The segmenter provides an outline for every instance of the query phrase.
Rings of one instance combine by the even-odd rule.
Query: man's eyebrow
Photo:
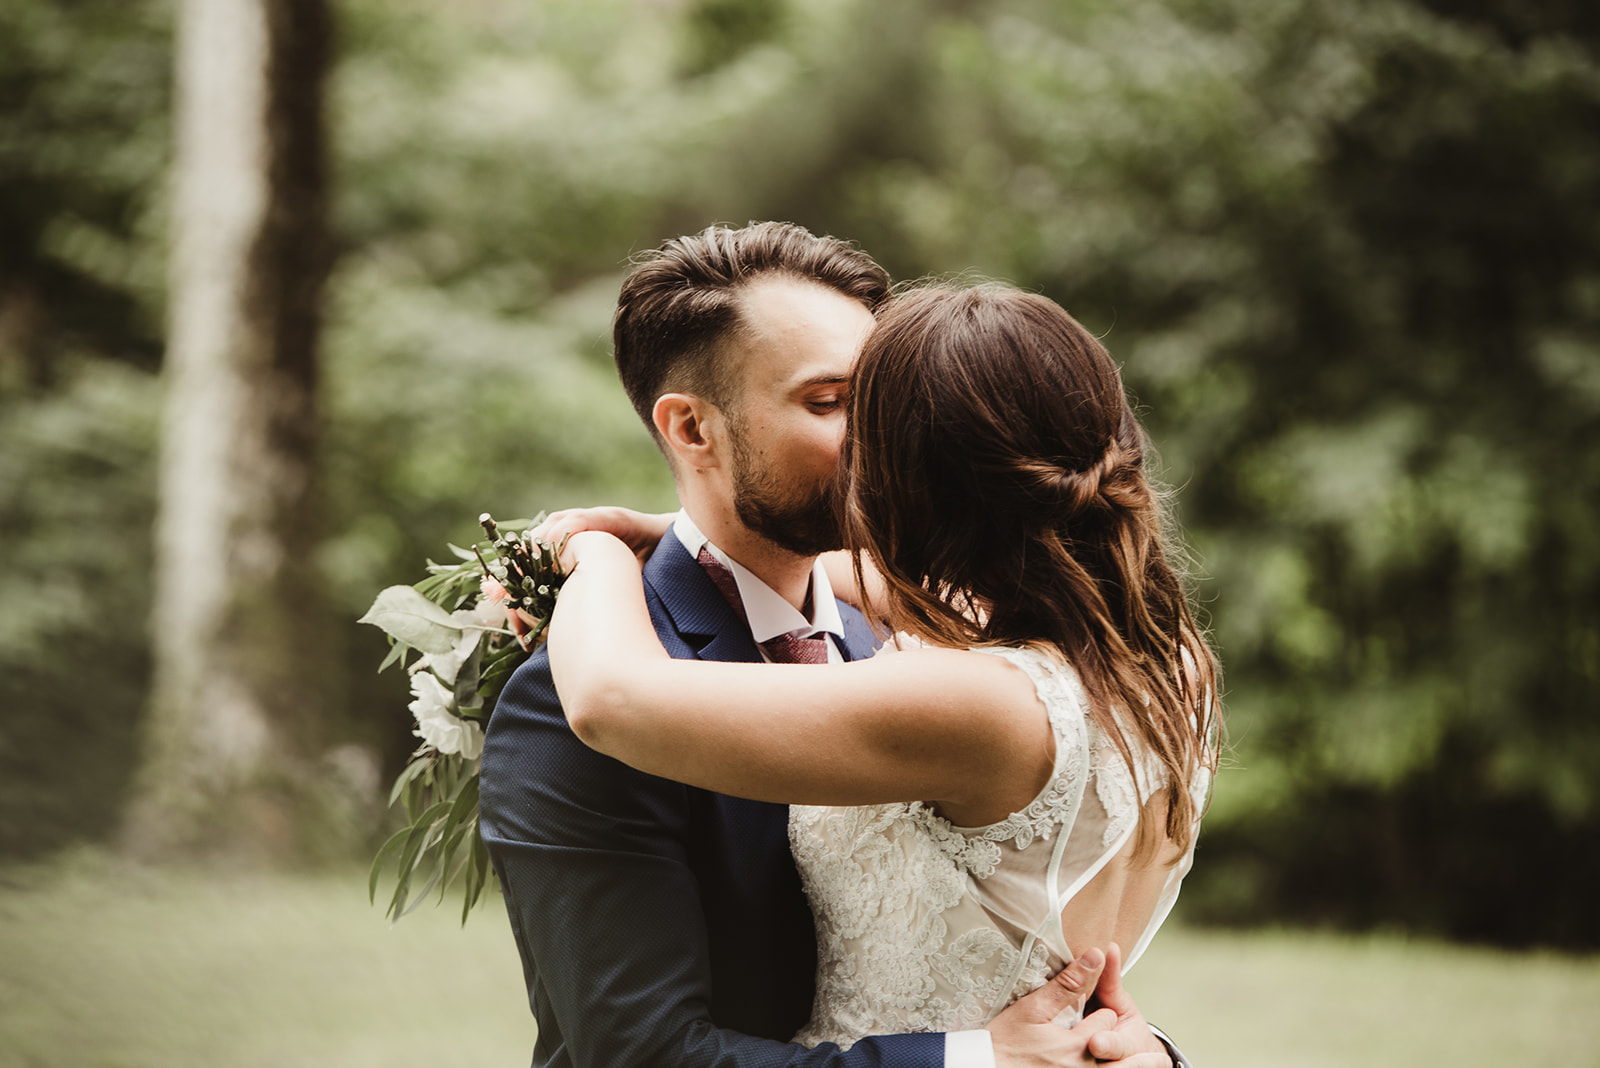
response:
[[[820,375],[805,379],[798,383],[796,388],[805,389],[821,385],[849,385],[850,375],[838,375],[828,374]]]

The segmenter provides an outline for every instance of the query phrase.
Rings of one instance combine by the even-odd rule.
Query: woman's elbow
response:
[[[563,706],[570,728],[585,745],[606,753],[607,740],[615,736],[615,727],[627,705],[627,698],[622,687],[610,683],[583,687],[569,696],[563,694]]]

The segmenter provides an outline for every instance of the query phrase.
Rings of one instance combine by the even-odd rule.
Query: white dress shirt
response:
[[[770,662],[770,657],[760,644],[784,634],[807,637],[820,633],[826,636],[829,663],[845,662],[838,648],[844,637],[844,625],[826,572],[819,561],[814,561],[811,576],[811,615],[809,619],[763,581],[708,540],[685,511],[679,510],[673,524],[672,531],[692,557],[698,557],[701,547],[705,548],[732,573],[741,597],[750,631],[764,659]]]

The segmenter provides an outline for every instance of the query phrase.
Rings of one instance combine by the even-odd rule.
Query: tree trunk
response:
[[[311,565],[319,527],[316,487],[318,325],[320,296],[328,262],[323,90],[332,34],[326,0],[180,0],[176,73],[176,152],[165,407],[163,416],[154,626],[155,675],[144,759],[127,825],[127,847],[147,857],[215,848],[279,855],[302,853],[322,833],[317,768],[331,702],[327,620]]]

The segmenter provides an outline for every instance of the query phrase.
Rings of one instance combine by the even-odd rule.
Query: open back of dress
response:
[[[1161,763],[1145,754],[1135,780],[1112,740],[1089,718],[1086,694],[1076,672],[1051,652],[1034,648],[983,648],[1026,671],[1049,718],[1056,746],[1053,774],[1029,806],[999,822],[980,828],[955,827],[923,802],[854,807],[791,806],[790,843],[818,926],[818,982],[812,1020],[795,1039],[810,1046],[830,1040],[846,1047],[868,1034],[962,1030],[980,1026],[1013,1000],[1038,986],[1074,956],[1061,918],[1085,911],[1071,907],[1087,891],[1108,942],[1114,933],[1127,940],[1124,970],[1132,967],[1170,911],[1192,859],[1193,845],[1174,863],[1135,868],[1127,862],[1141,810],[1167,782]],[[1196,810],[1201,809],[1209,778],[1202,769],[1195,774]]]

